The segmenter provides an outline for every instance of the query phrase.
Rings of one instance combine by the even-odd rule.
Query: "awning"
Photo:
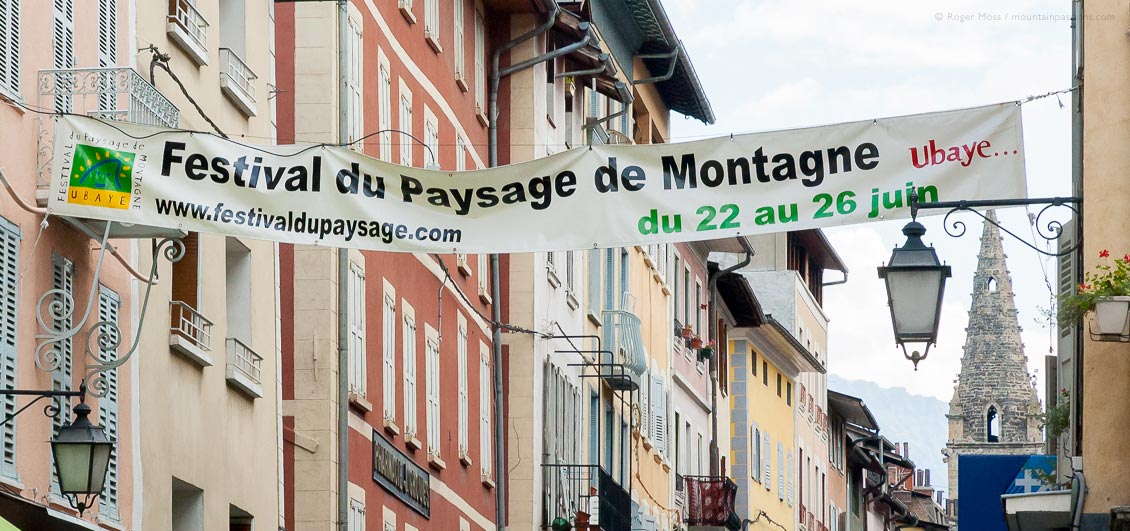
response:
[[[7,492],[0,491],[0,531],[34,531],[44,529],[49,529],[53,531],[81,531],[100,530],[100,528],[82,520]]]
[[[1001,498],[1007,524],[1010,531],[1049,531],[1069,528],[1071,521],[1071,490],[1066,490],[1004,495]]]

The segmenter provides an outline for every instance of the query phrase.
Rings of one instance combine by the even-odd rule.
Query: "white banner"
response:
[[[54,214],[286,242],[404,252],[516,252],[575,249],[701,240],[840,225],[907,216],[906,191],[916,187],[922,200],[975,200],[1026,197],[1020,106],[1011,102],[984,107],[673,144],[596,146],[579,148],[529,162],[469,172],[446,172],[399,166],[335,146],[251,146],[205,133],[162,129],[72,116],[58,117],[49,208]]]

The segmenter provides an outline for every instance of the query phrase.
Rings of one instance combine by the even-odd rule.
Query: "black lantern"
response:
[[[913,362],[916,370],[918,362],[926,358],[929,348],[936,340],[946,279],[951,276],[951,268],[940,262],[934,249],[925,245],[921,238],[926,232],[925,227],[916,221],[911,221],[902,230],[907,239],[903,246],[895,248],[886,266],[878,268],[879,277],[885,280],[895,339],[902,348],[905,356]],[[907,354],[906,343],[925,343],[924,353]]]
[[[79,511],[79,515],[92,506],[94,500],[102,491],[114,444],[107,436],[101,426],[93,425],[88,418],[91,408],[81,402],[73,408],[75,416],[73,422],[61,428],[51,443],[59,486],[61,493],[72,498],[71,503]]]

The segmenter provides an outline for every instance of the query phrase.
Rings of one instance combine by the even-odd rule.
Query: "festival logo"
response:
[[[68,203],[119,209],[128,209],[132,191],[132,170],[135,157],[134,153],[120,151],[88,145],[78,144],[75,150],[70,176],[67,198]]]

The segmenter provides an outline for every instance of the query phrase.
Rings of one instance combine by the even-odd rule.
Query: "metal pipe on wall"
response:
[[[717,414],[718,392],[718,355],[722,352],[721,343],[727,339],[716,337],[719,332],[717,325],[718,314],[717,307],[717,282],[720,277],[747,266],[752,260],[754,250],[745,237],[738,236],[738,239],[745,252],[745,258],[735,265],[716,272],[708,278],[708,291],[710,298],[708,328],[710,332],[709,336],[716,340],[715,355],[711,357],[710,364],[711,390],[711,432],[710,455],[710,476],[720,476],[720,460],[718,442],[718,418]]]
[[[341,531],[347,531],[349,511],[348,480],[348,413],[348,301],[349,249],[338,248],[338,370],[337,407],[338,463],[337,506],[338,523],[337,528]],[[338,134],[340,143],[348,142],[347,83],[348,59],[344,53],[348,36],[348,2],[338,2],[338,42],[339,92],[338,96],[339,110],[339,129]]]

